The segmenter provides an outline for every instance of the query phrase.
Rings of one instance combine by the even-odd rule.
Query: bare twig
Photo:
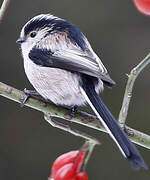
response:
[[[2,20],[7,9],[9,4],[10,0],[4,0],[0,9],[0,24]]]
[[[96,144],[92,141],[86,141],[83,145],[80,150],[83,151],[81,150],[85,148],[86,152],[87,151],[85,159],[84,158],[83,170],[85,170],[87,164],[90,158]]]
[[[121,126],[122,127],[124,128],[128,112],[129,105],[132,95],[133,87],[136,79],[140,73],[150,62],[150,54],[149,54],[134,68],[133,68],[128,76],[128,79],[126,87],[123,101],[119,116],[118,121]]]
[[[55,120],[54,119],[49,113],[45,113],[44,115],[44,119],[54,127],[59,128],[57,129],[62,129],[62,130],[70,133],[76,136],[81,137],[86,140],[91,142],[92,145],[92,143],[95,144],[101,144],[101,142],[97,139],[81,131],[71,128],[70,126],[63,123],[61,123]]]

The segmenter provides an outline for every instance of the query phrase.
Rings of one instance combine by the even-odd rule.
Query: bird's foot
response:
[[[26,96],[23,101],[20,105],[22,108],[24,106],[29,99],[30,98],[32,97],[38,100],[44,100],[38,92],[34,90],[29,90],[25,88],[24,91],[24,92],[26,95]]]
[[[77,112],[78,107],[79,106],[75,105],[71,107],[71,116],[74,117],[76,112]]]

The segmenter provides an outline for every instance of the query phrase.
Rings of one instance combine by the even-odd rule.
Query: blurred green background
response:
[[[117,85],[112,89],[105,88],[101,96],[114,115],[117,117],[121,106],[124,91],[127,79],[126,74],[150,52],[150,17],[140,14],[135,8],[131,0],[122,1],[118,0],[107,1],[103,0],[41,0],[23,1],[17,0],[11,2],[7,13],[0,26],[0,80],[19,89],[32,88],[27,79],[24,72],[22,59],[19,47],[15,42],[19,35],[21,28],[29,19],[38,14],[45,13],[51,13],[55,15],[66,19],[77,25],[84,33],[87,37],[96,53],[100,56],[104,64],[108,70],[112,78],[116,81]],[[83,143],[83,139],[79,138],[57,129],[51,127],[48,123],[44,121],[42,113],[36,111],[26,107],[21,108],[18,104],[0,96],[0,179],[5,180],[36,180],[47,180],[52,163],[58,155],[71,150],[79,148]],[[146,180],[150,179],[150,172],[143,170],[136,172],[131,169],[128,162],[124,159],[116,146],[106,134],[102,133],[75,125],[75,127],[90,133],[101,140],[104,144],[96,147],[87,167],[87,171],[90,180],[101,180],[118,179],[125,180],[127,179]],[[136,82],[128,116],[127,123],[130,126],[146,133],[150,134],[150,99],[149,95],[150,89],[150,65],[141,74]],[[150,150],[137,146],[137,147],[150,168]]]

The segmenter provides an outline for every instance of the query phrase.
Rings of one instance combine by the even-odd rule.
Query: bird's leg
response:
[[[39,93],[35,90],[29,90],[25,88],[24,91],[25,94],[31,96],[35,95],[38,96],[39,96]]]
[[[77,110],[78,106],[76,105],[75,105],[71,107],[71,116],[74,117],[76,112],[77,112]]]
[[[23,101],[20,105],[22,108],[31,96],[32,97],[38,100],[40,100],[45,101],[45,100],[37,91],[33,90],[29,90],[25,88],[24,91],[24,92],[26,95],[26,96]]]
[[[76,112],[78,112],[77,108],[79,107],[77,105],[69,106],[64,105],[61,107],[65,107],[64,108],[71,111],[71,115],[70,113],[71,117],[74,117]]]

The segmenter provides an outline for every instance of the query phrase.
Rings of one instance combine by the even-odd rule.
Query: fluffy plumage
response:
[[[130,161],[131,165],[134,169],[139,169],[140,167],[147,168],[147,166],[137,150],[117,123],[115,119],[97,94],[103,90],[103,83],[109,86],[113,86],[115,83],[110,77],[106,69],[99,58],[94,52],[85,36],[80,31],[76,26],[70,23],[65,20],[48,14],[44,15],[43,14],[33,18],[24,25],[21,32],[19,41],[21,44],[22,53],[24,60],[24,66],[26,75],[33,86],[45,99],[49,99],[55,104],[71,106],[76,105],[83,105],[87,102],[91,107],[110,135],[119,148],[123,155]]]

